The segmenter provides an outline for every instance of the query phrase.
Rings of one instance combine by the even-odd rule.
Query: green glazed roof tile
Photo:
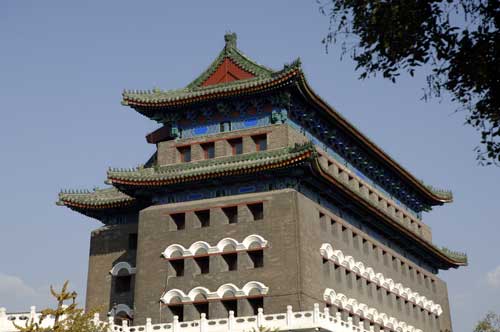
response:
[[[89,190],[71,190],[61,191],[58,196],[59,200],[55,203],[58,205],[69,206],[83,206],[91,208],[93,207],[97,208],[111,205],[130,204],[134,202],[135,198],[128,196],[117,189],[113,187],[109,188]]]
[[[270,77],[273,72],[275,71],[263,65],[259,64],[251,59],[238,49],[236,44],[237,36],[235,33],[229,33],[224,36],[225,42],[225,46],[224,48],[217,57],[207,69],[187,86],[188,89],[199,87],[213,74],[226,58],[229,58],[241,68],[248,72],[249,72],[258,77]]]
[[[133,183],[148,182],[182,182],[186,179],[221,174],[228,172],[233,172],[249,170],[253,170],[256,168],[279,164],[284,162],[293,161],[298,157],[302,157],[308,153],[316,153],[311,143],[284,148],[245,154],[195,162],[179,164],[148,168],[140,167],[133,169],[110,169],[108,172],[108,178],[111,183],[124,181]]]
[[[175,90],[170,90],[164,91],[160,89],[132,91],[126,89],[123,93],[123,104],[128,105],[135,102],[140,103],[166,103],[179,101],[194,98],[198,98],[219,93],[234,92],[251,88],[256,88],[261,87],[267,84],[275,83],[281,79],[284,79],[291,75],[295,70],[300,69],[300,61],[296,61],[282,70],[268,75],[241,80],[200,87],[186,88]]]

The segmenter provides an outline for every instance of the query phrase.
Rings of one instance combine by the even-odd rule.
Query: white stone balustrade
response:
[[[37,322],[42,314],[36,312],[36,308],[37,307],[33,306],[30,308],[30,312],[20,313],[7,313],[5,308],[0,308],[0,332],[11,332],[18,331],[14,324],[24,327],[27,322],[31,320]],[[53,317],[47,317],[42,323],[41,327],[49,327],[53,325],[54,321]]]
[[[245,332],[258,331],[259,327],[269,328],[273,330],[283,331],[302,330],[319,330],[335,332],[373,332],[373,327],[366,331],[362,324],[355,325],[350,317],[346,320],[341,320],[341,314],[330,315],[328,308],[321,311],[316,303],[312,311],[308,311],[294,312],[289,305],[285,313],[273,314],[264,314],[262,309],[258,309],[258,314],[254,316],[239,317],[235,317],[233,312],[231,311],[228,318],[216,319],[206,319],[203,313],[200,320],[184,322],[179,322],[176,315],[172,323],[153,324],[150,318],[147,319],[145,325],[133,326],[128,326],[126,322],[121,325],[114,325],[112,316],[108,318],[108,326],[109,332]],[[26,320],[17,317],[25,317],[38,319],[40,314],[34,313],[34,307],[31,313],[17,314],[6,314],[6,310],[0,307],[0,332],[15,332],[17,331],[11,321],[23,324]],[[406,328],[398,327],[392,331],[405,332],[419,332],[421,331],[412,327]],[[99,322],[99,318],[97,314],[94,318],[94,322]]]

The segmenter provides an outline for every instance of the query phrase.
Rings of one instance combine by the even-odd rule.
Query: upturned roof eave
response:
[[[253,153],[246,155],[227,157],[217,160],[199,161],[189,165],[181,164],[181,166],[190,166],[189,168],[182,170],[179,165],[164,166],[161,171],[156,171],[152,168],[128,171],[112,170],[108,171],[108,183],[117,186],[153,187],[164,186],[225,176],[252,173],[265,170],[288,166],[302,161],[310,157],[315,151],[310,143],[305,145]],[[164,174],[175,174],[175,176],[167,176]],[[183,174],[182,172],[192,172],[189,174]]]
[[[121,192],[116,188],[112,187],[112,188],[88,190],[80,191],[63,191],[59,194],[58,201],[56,201],[56,205],[69,207],[78,209],[91,210],[101,210],[121,208],[128,208],[138,203],[136,199]]]
[[[362,133],[331,106],[315,93],[308,83],[303,72],[301,71],[297,86],[302,96],[307,100],[323,110],[329,115],[334,118],[337,123],[354,137],[388,167],[392,169],[410,184],[422,195],[432,203],[432,205],[441,205],[445,203],[449,203],[453,201],[453,197],[443,197],[438,195],[408,171]]]
[[[431,243],[413,233],[408,229],[391,218],[362,199],[346,186],[330,175],[322,170],[322,169],[317,158],[312,163],[312,168],[321,178],[326,180],[330,183],[335,185],[335,187],[341,189],[343,193],[347,195],[363,206],[366,209],[383,220],[385,222],[395,228],[400,232],[409,237],[418,243],[442,263],[441,268],[457,268],[461,266],[467,266],[467,260],[463,261],[454,259],[448,255]]]
[[[149,180],[142,178],[136,177],[133,172],[123,172],[122,177],[115,173],[115,175],[108,176],[109,182],[116,186],[122,186],[128,191],[134,188],[141,188],[164,187],[177,184],[217,178],[225,176],[229,176],[256,173],[262,171],[295,166],[300,164],[304,161],[310,161],[314,171],[323,179],[339,188],[344,194],[353,199],[364,208],[378,217],[390,226],[395,228],[403,234],[418,243],[436,259],[439,263],[441,268],[458,268],[456,267],[467,265],[467,261],[456,260],[442,251],[431,243],[413,233],[402,225],[381,211],[375,208],[360,197],[344,184],[323,171],[320,165],[315,151],[306,147],[300,153],[292,154],[290,158],[282,158],[273,164],[263,165],[255,165],[254,167],[231,170],[226,170],[219,172],[214,172],[207,174],[198,174],[188,177],[179,177],[175,179],[160,179],[158,178]]]
[[[191,98],[174,100],[166,103],[134,102],[134,106],[129,103],[129,106],[135,107],[144,115],[147,116],[147,111],[141,108],[160,109],[165,112],[169,107],[174,108],[227,97],[234,97],[240,95],[256,94],[264,92],[267,90],[278,89],[297,81],[296,87],[300,94],[307,100],[324,111],[338,123],[343,128],[360,142],[363,146],[380,160],[387,166],[392,169],[429,201],[430,205],[439,205],[452,202],[454,198],[441,196],[430,189],[387,154],[341,115],[331,106],[316,94],[309,85],[302,70],[297,66],[291,68],[287,74],[274,80],[271,80],[265,84],[253,86],[249,89],[245,88],[237,89],[223,92],[218,90],[216,85],[210,88],[215,90],[212,94]]]
[[[225,83],[216,84],[205,87],[194,89],[185,89],[162,92],[154,91],[134,92],[124,91],[122,95],[123,96],[122,105],[131,107],[147,117],[148,111],[160,110],[165,112],[171,109],[176,109],[198,103],[202,102],[206,102],[222,98],[261,93],[278,87],[292,80],[300,71],[299,66],[291,66],[269,77],[257,77]],[[155,98],[151,97],[156,94]]]

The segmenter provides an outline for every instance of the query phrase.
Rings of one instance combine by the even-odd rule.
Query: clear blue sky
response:
[[[470,267],[439,273],[448,282],[455,332],[471,331],[474,323],[490,309],[500,313],[499,200],[500,168],[477,166],[473,149],[478,141],[478,133],[463,125],[464,114],[454,113],[454,105],[446,100],[426,102],[420,100],[424,83],[422,77],[402,80],[396,85],[381,79],[359,81],[351,60],[341,61],[335,49],[327,55],[320,41],[328,29],[328,19],[320,15],[315,1],[172,1],[13,1],[0,1],[0,208],[0,304],[10,311],[27,310],[31,304],[48,305],[48,285],[68,279],[84,300],[90,231],[100,226],[97,222],[54,204],[60,189],[102,187],[107,167],[132,167],[145,161],[154,150],[143,138],[158,125],[120,104],[122,89],[181,88],[207,67],[223,46],[223,34],[229,30],[237,32],[239,48],[261,63],[277,69],[300,55],[310,84],[321,96],[410,171],[430,184],[453,189],[456,202],[424,215],[424,221],[433,228],[434,243],[469,252]]]

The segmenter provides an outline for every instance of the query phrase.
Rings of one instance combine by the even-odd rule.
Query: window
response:
[[[264,306],[263,299],[262,297],[257,297],[255,298],[249,298],[248,301],[253,312],[253,315],[257,315],[258,313],[258,309],[261,308],[263,309]]]
[[[366,238],[362,238],[362,244],[364,253],[367,255],[369,254],[369,250],[371,246],[367,239]]]
[[[181,323],[184,319],[183,310],[183,306],[182,304],[178,304],[176,305],[171,305],[168,307],[171,312],[172,316],[178,316],[179,321],[181,321]]]
[[[177,277],[184,276],[184,259],[179,259],[175,260],[171,260],[170,263],[175,273],[174,277],[175,276]]]
[[[207,256],[203,256],[205,257],[198,257],[194,258],[194,260],[197,265],[199,269],[201,274],[208,274],[209,272],[209,257]]]
[[[195,214],[198,219],[201,228],[202,227],[206,227],[210,226],[210,210],[203,210],[201,211],[196,211]]]
[[[323,257],[322,260],[323,273],[325,276],[329,276],[330,272],[330,267],[329,260]]]
[[[125,275],[127,276],[117,276],[115,279],[115,292],[118,293],[125,293],[130,291],[131,287],[131,276],[129,275]]]
[[[354,242],[352,242],[355,249],[359,249],[359,247],[358,234],[353,232],[352,235],[352,241]]]
[[[253,204],[249,204],[248,207],[253,216],[253,219],[254,221],[263,219],[263,203],[257,203]]]
[[[233,311],[236,318],[237,314],[237,300],[223,300],[221,301],[228,314],[229,314],[229,311]]]
[[[128,239],[128,248],[131,250],[136,250],[137,248],[137,233],[130,233]]]
[[[171,216],[174,226],[174,230],[181,230],[185,229],[185,213],[179,213],[175,214],[172,214]]]
[[[183,162],[190,162],[191,160],[191,146],[186,146],[184,147],[179,147],[178,149],[180,157],[180,161]]]
[[[347,230],[348,230],[343,224],[341,228],[342,233],[342,237],[343,241],[347,243],[348,241],[348,234]]]
[[[227,266],[227,270],[229,271],[233,271],[237,270],[238,261],[237,257],[238,259],[237,253],[231,253],[229,254],[223,254],[222,257],[225,262]]]
[[[221,122],[220,125],[220,132],[224,132],[231,131],[231,122],[227,121],[223,122]]]
[[[263,250],[255,250],[253,251],[248,251],[248,255],[253,264],[253,268],[260,268],[264,266],[264,259]]]
[[[222,210],[226,216],[229,224],[237,223],[238,218],[237,207],[238,206],[231,206],[233,207],[228,207],[222,208]]]
[[[342,278],[341,276],[342,270],[340,266],[341,265],[335,264],[334,265],[334,269],[335,277],[338,282],[340,282]]]
[[[347,270],[345,270],[345,274],[347,282],[349,288],[353,288],[352,278],[351,275],[351,271]]]
[[[319,213],[319,219],[320,221],[324,219],[325,215],[324,213],[320,212]]]
[[[210,142],[212,143],[206,143],[201,145],[202,148],[204,153],[204,159],[211,159],[215,158],[215,146],[214,142]]]
[[[263,151],[267,150],[267,135],[263,134],[265,135],[252,136],[252,138],[255,144],[255,147],[256,151]]]
[[[201,303],[195,303],[194,306],[198,313],[201,318],[201,313],[205,313],[206,320],[207,319],[209,319],[209,306],[208,302],[205,302]]]
[[[385,266],[388,266],[388,253],[384,250],[382,250],[383,262]]]
[[[242,138],[239,138],[235,139],[229,140],[229,142],[231,146],[232,151],[232,155],[238,155],[243,153],[243,145]]]

